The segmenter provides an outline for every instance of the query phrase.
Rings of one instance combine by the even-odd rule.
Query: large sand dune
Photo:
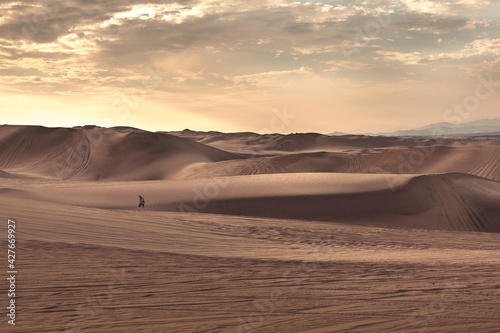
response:
[[[242,160],[232,160],[210,163],[198,163],[187,166],[173,177],[180,179],[201,177],[245,175],[256,174],[289,173],[320,172],[351,173],[419,174],[442,173],[464,173],[500,181],[500,142],[494,142],[486,142],[450,145],[442,145],[420,146],[405,148],[378,149],[376,148],[353,152],[325,152],[280,154],[273,156],[259,156]]]
[[[102,180],[114,179],[129,180],[166,179],[172,174],[193,163],[210,162],[239,158],[236,154],[229,153],[188,140],[165,134],[155,134],[131,128],[123,128],[105,129],[91,126],[80,128],[48,128],[37,126],[1,126],[0,131],[0,170],[18,176],[55,179]]]
[[[280,218],[290,218],[361,224],[377,226],[434,229],[457,231],[477,231],[500,232],[500,183],[477,177],[458,174],[430,175],[426,176],[358,174],[335,174],[318,173],[304,174],[261,175],[197,179],[188,181],[76,183],[45,182],[37,184],[14,181],[0,184],[0,192],[15,197],[90,207],[113,209],[135,209],[138,193],[147,198],[148,209],[170,211],[200,212]]]

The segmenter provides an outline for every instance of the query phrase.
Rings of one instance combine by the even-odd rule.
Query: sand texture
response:
[[[440,139],[351,136],[331,137],[319,134],[265,135],[246,133],[191,132],[153,133],[126,127],[104,129],[92,126],[67,129],[30,126],[0,126],[0,190],[1,248],[7,252],[7,219],[16,220],[16,328],[9,326],[4,312],[0,331],[25,332],[485,332],[500,332],[500,140],[470,138]],[[146,198],[146,211],[137,209],[139,194]],[[2,276],[2,295],[6,295],[9,285]]]

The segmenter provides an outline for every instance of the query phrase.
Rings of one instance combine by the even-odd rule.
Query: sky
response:
[[[298,132],[380,132],[419,127],[445,121],[457,124],[475,120],[499,117],[500,91],[500,2],[487,0],[313,1],[262,0],[252,1],[228,0],[145,1],[135,0],[66,0],[0,1],[0,123],[71,127],[90,124],[106,127],[131,126],[153,131],[191,130],[234,132],[240,131],[293,133]]]

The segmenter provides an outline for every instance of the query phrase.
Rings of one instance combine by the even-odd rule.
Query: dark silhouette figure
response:
[[[142,207],[145,211],[145,200],[140,194],[139,196],[139,200],[140,200],[139,204],[138,209]]]

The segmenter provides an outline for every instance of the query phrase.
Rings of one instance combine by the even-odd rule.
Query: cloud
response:
[[[408,65],[423,65],[434,62],[456,60],[463,60],[475,57],[483,57],[498,58],[500,55],[500,39],[494,39],[487,38],[475,40],[465,45],[464,48],[457,52],[449,52],[425,54],[418,52],[407,53],[387,50],[380,50],[374,52],[381,55],[383,55],[385,62],[399,62]]]
[[[411,13],[402,18],[397,19],[391,22],[391,28],[400,31],[415,31],[423,33],[442,34],[451,32],[466,28],[470,19],[463,17],[436,16],[435,14],[420,12],[422,13]]]
[[[237,76],[233,79],[235,84],[245,84],[260,87],[281,87],[291,81],[299,79],[302,80],[308,79],[313,81],[315,79],[315,75],[311,68],[304,66],[294,70],[274,71],[266,72],[248,75]]]
[[[426,0],[399,0],[409,11],[419,13],[438,15],[457,15],[461,12],[469,10],[477,9],[496,4],[494,0],[451,0],[446,1]]]
[[[498,2],[497,4],[495,0],[460,0],[455,2],[455,5],[464,7],[468,9],[472,9],[483,8],[489,6],[498,6]]]
[[[0,76],[8,76],[17,77],[32,76],[36,77],[44,74],[41,71],[36,68],[13,67],[11,67],[9,68],[0,69]]]
[[[477,28],[480,24],[481,25],[485,27],[488,27],[492,25],[493,21],[489,19],[484,18],[482,19],[475,17],[471,17],[467,22],[467,26],[466,24],[465,29],[473,30]]]
[[[406,53],[395,51],[388,51],[381,50],[374,52],[383,56],[386,62],[398,62],[402,63],[406,65],[422,65],[429,61],[429,57],[424,56],[419,52]]]
[[[372,64],[365,63],[353,61],[349,61],[343,60],[345,61],[327,61],[324,63],[330,66],[328,69],[324,70],[328,72],[333,72],[338,71],[343,69],[356,70],[360,70],[373,68],[375,66]]]
[[[450,3],[445,2],[441,2],[426,0],[401,0],[402,3],[411,11],[420,13],[440,15],[447,14],[450,8]]]
[[[475,40],[467,44],[463,50],[456,55],[457,58],[466,58],[476,56],[484,55],[488,55],[496,57],[500,56],[500,39],[483,38],[485,39],[481,39]]]
[[[85,71],[71,70],[86,65],[86,73],[107,73],[104,77],[88,81],[88,75],[83,75],[82,84],[87,82],[93,85],[112,81],[108,75],[116,75],[121,78],[124,73],[129,73],[131,83],[144,64],[154,62],[170,62],[161,59],[189,58],[191,62],[185,70],[197,73],[208,64],[219,68],[206,71],[216,73],[204,79],[209,85],[219,80],[221,84],[229,84],[230,80],[220,78],[226,76],[242,77],[253,73],[241,73],[251,67],[254,74],[282,71],[286,68],[297,68],[297,57],[322,54],[339,54],[338,45],[343,41],[354,37],[360,25],[374,20],[376,16],[392,12],[387,6],[366,7],[351,3],[335,6],[312,2],[304,4],[283,0],[265,0],[257,2],[200,0],[196,1],[158,1],[114,0],[103,2],[96,1],[72,0],[64,1],[50,0],[45,2],[5,4],[6,14],[0,22],[0,51],[7,58],[4,67],[11,65],[13,70],[21,66],[35,67],[46,74],[63,79],[80,75]],[[207,59],[216,55],[229,60],[225,69]],[[259,64],[248,66],[236,65],[239,58],[248,61],[253,57],[262,60]],[[176,75],[172,69],[164,68],[176,76],[172,81],[188,83],[195,80]],[[75,90],[79,81],[71,81],[67,88]],[[281,65],[264,55],[275,57],[280,54]],[[71,74],[59,75],[64,66]],[[117,80],[113,85],[121,85],[124,80]],[[196,54],[204,54],[204,58],[197,58]],[[23,11],[16,10],[21,6]]]

